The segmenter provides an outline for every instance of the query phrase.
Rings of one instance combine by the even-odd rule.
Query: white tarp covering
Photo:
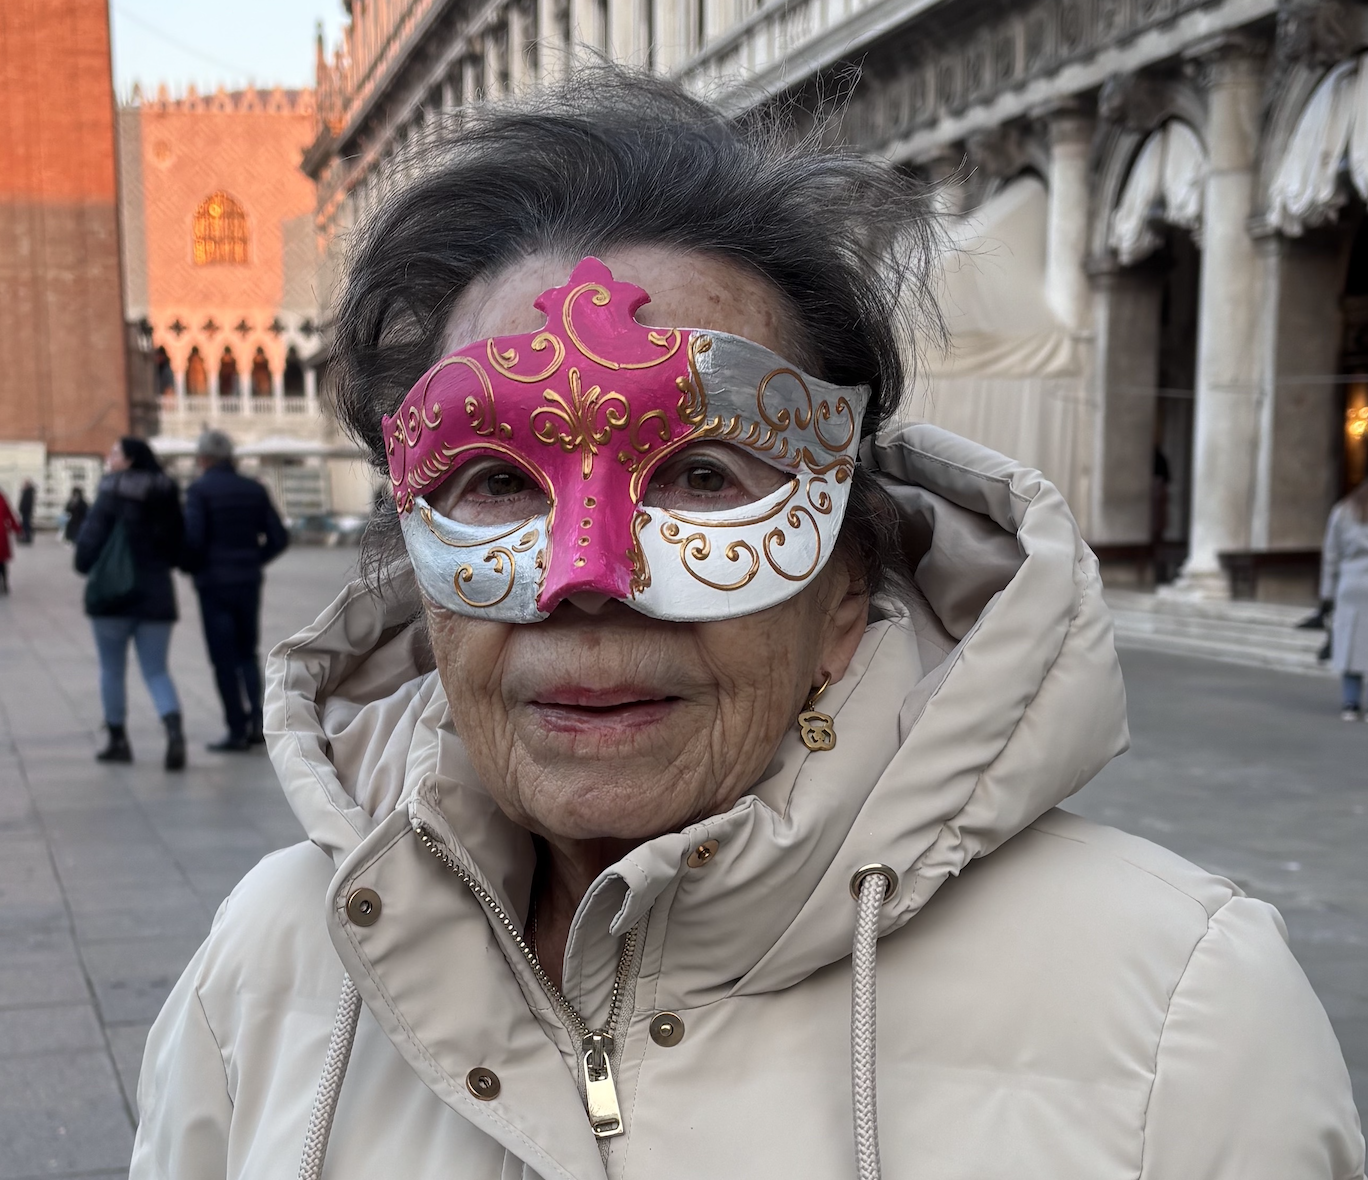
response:
[[[1148,137],[1135,159],[1113,216],[1109,242],[1122,265],[1130,266],[1148,256],[1162,245],[1162,239],[1153,226],[1157,214],[1160,221],[1194,231],[1201,229],[1203,190],[1207,169],[1206,153],[1195,131],[1186,123],[1175,119],[1167,122]]]
[[[1044,184],[1033,176],[1013,181],[975,212],[957,220],[951,228],[952,244],[942,267],[942,304],[952,342],[949,354],[925,358],[919,381],[903,410],[908,418],[933,422],[1042,470],[1076,506],[1083,503],[1079,457],[1087,436],[1089,408],[1083,391],[1083,371],[1073,334],[1056,320],[1045,299],[1048,197]]]
[[[1364,56],[1337,64],[1318,86],[1304,108],[1271,185],[1269,196],[1269,219],[1283,233],[1297,237],[1308,227],[1333,221],[1347,198],[1340,179],[1346,163],[1349,179],[1359,194],[1368,198],[1368,70],[1362,69]]]

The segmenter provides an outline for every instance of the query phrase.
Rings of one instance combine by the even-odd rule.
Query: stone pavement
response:
[[[0,1180],[34,1177],[111,1177],[126,1175],[135,1118],[135,1086],[146,1032],[171,986],[204,936],[220,900],[265,853],[303,837],[263,753],[217,756],[203,750],[224,728],[203,645],[194,590],[183,578],[178,588],[182,619],[172,639],[172,672],[181,695],[190,745],[190,768],[180,775],[161,770],[162,732],[130,651],[129,719],[135,764],[108,768],[93,762],[101,722],[93,640],[80,607],[81,580],[70,569],[70,549],[41,533],[32,549],[21,549],[10,568],[13,595],[0,600]],[[269,570],[263,613],[263,650],[314,618],[345,580],[355,551],[310,548],[289,551]]]
[[[184,701],[192,764],[182,776],[160,770],[161,732],[134,666],[129,677],[131,735],[138,761],[130,767],[100,767],[92,761],[100,721],[93,646],[66,548],[43,535],[11,567],[14,595],[0,601],[0,1180],[61,1177],[110,1178],[125,1174],[135,1118],[134,1093],[145,1032],[223,897],[261,855],[301,837],[264,755],[210,755],[202,748],[221,725],[190,586],[180,585],[183,621],[172,645],[172,668]],[[1338,722],[1333,683],[1151,652],[1124,652],[1135,747],[1069,803],[1073,810],[1157,840],[1278,905],[1287,919],[1293,946],[1331,1014],[1350,1061],[1361,1111],[1368,1103],[1368,725]],[[346,550],[296,549],[270,568],[264,611],[264,647],[310,621],[344,581],[355,554]]]

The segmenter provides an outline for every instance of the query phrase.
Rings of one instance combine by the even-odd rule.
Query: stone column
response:
[[[572,55],[575,61],[591,62],[605,54],[607,47],[607,30],[605,26],[604,9],[599,0],[571,0],[571,23]]]
[[[646,35],[647,30],[642,28],[647,5],[640,0],[608,0],[608,20],[607,55],[610,60],[621,63],[633,68],[644,69],[649,65],[649,47]]]
[[[1045,286],[1046,302],[1061,324],[1075,332],[1086,331],[1090,320],[1090,294],[1086,266],[1090,195],[1088,156],[1093,132],[1093,119],[1080,110],[1063,108],[1048,115],[1050,156],[1048,184],[1049,192]]]
[[[1291,239],[1269,233],[1258,239],[1264,272],[1262,337],[1264,365],[1251,536],[1252,549],[1315,549],[1321,545],[1326,518],[1339,490],[1338,452],[1342,446],[1343,430],[1340,389],[1335,377],[1339,367],[1343,319],[1340,303],[1343,285],[1340,235],[1320,234]]]
[[[515,95],[521,93],[526,83],[528,68],[527,52],[530,33],[528,14],[522,3],[513,3],[507,9],[509,91]]]
[[[272,370],[272,386],[273,410],[277,419],[284,417],[284,372],[283,368]]]
[[[1259,339],[1259,258],[1248,228],[1255,185],[1254,165],[1258,140],[1261,81],[1260,60],[1245,42],[1231,39],[1209,48],[1203,55],[1208,111],[1207,136],[1210,158],[1204,196],[1197,360],[1190,553],[1174,592],[1201,597],[1226,598],[1230,592],[1219,563],[1220,552],[1250,547],[1261,373]]]
[[[310,417],[316,415],[318,407],[317,382],[317,371],[315,367],[309,366],[304,369],[304,389],[306,410]]]
[[[481,70],[482,62],[480,58],[474,57],[466,57],[462,62],[462,105],[469,109],[478,103],[482,86]],[[476,43],[472,43],[472,47],[476,52],[480,52],[480,46]]]
[[[536,0],[537,48],[537,78],[544,83],[553,82],[563,77],[566,69],[566,55],[560,25],[558,0]]]
[[[1092,384],[1096,409],[1092,445],[1093,476],[1086,537],[1093,545],[1146,545],[1151,540],[1153,450],[1159,361],[1162,282],[1146,268],[1119,270],[1113,265],[1092,277],[1094,339]]]
[[[966,164],[966,152],[961,144],[945,148],[929,159],[924,166],[926,176],[929,183],[938,187],[935,204],[936,212],[944,216],[958,216],[964,212],[965,196],[965,181],[968,171]]]

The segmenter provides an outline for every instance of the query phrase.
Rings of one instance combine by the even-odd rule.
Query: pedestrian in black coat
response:
[[[64,510],[67,518],[63,534],[64,540],[74,543],[79,536],[81,529],[88,514],[90,506],[83,493],[82,488],[78,486],[73,488]]]
[[[36,502],[36,488],[31,480],[25,480],[22,485],[19,500],[19,514],[22,532],[20,539],[22,543],[31,544],[33,539],[33,519]]]
[[[166,665],[172,629],[178,615],[171,570],[181,561],[184,527],[178,486],[163,470],[146,441],[126,437],[110,448],[107,473],[76,540],[75,570],[88,576],[107,545],[116,544],[116,528],[121,522],[133,565],[133,589],[116,601],[89,610],[100,662],[102,704],[110,741],[96,759],[108,762],[130,762],[133,756],[126,732],[126,665],[128,642],[133,641],[142,675],[168,735],[164,766],[177,771],[186,765],[180,701]]]
[[[223,706],[228,733],[208,748],[217,751],[242,751],[262,742],[262,681],[258,648],[262,568],[287,548],[288,535],[263,485],[236,472],[231,439],[221,431],[205,431],[199,439],[197,459],[203,473],[188,489],[186,511],[186,551],[200,601],[205,639]]]

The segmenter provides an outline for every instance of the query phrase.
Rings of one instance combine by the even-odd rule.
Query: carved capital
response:
[[[1147,133],[1158,125],[1168,108],[1163,83],[1142,73],[1111,75],[1102,86],[1098,100],[1099,117],[1107,122],[1141,134]]]
[[[1300,64],[1315,68],[1323,68],[1348,56],[1362,41],[1362,22],[1358,12],[1343,0],[1284,0],[1279,6],[1275,41],[1277,61],[1280,66]]]
[[[972,135],[967,142],[968,158],[974,170],[989,178],[1003,178],[1014,174],[1031,162],[1031,155],[1027,138],[1017,126],[1007,125]]]

